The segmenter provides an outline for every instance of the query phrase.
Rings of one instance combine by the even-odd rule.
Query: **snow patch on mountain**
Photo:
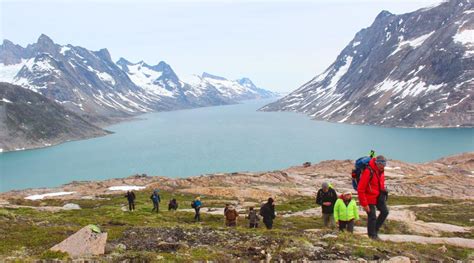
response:
[[[403,49],[408,47],[412,47],[414,49],[422,45],[434,32],[434,31],[423,35],[416,38],[415,38],[408,40],[399,42],[396,48],[389,56],[391,56],[397,53]]]
[[[5,98],[2,98],[0,101],[7,103],[13,103],[11,101]]]

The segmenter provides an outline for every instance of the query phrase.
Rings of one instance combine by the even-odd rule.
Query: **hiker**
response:
[[[262,205],[260,210],[260,214],[263,218],[263,222],[268,230],[272,229],[273,225],[273,221],[275,218],[275,210],[274,201],[272,198],[268,198],[268,202]]]
[[[389,212],[386,204],[386,200],[388,195],[384,185],[385,178],[384,173],[384,169],[386,165],[386,160],[384,156],[380,155],[370,160],[368,165],[361,175],[357,190],[358,190],[358,196],[360,205],[368,215],[367,224],[367,231],[369,237],[375,240],[379,240],[378,232],[387,217]],[[380,211],[379,217],[376,217],[376,210]]]
[[[195,198],[191,205],[193,209],[194,207],[195,213],[194,219],[196,222],[200,222],[201,221],[200,214],[200,210],[202,206],[202,201],[201,203],[200,198],[199,196]]]
[[[155,189],[150,197],[153,203],[153,207],[152,212],[155,211],[158,213],[159,211],[159,204],[161,201],[160,195],[159,194],[159,190],[157,189]]]
[[[324,182],[321,189],[317,191],[316,203],[322,207],[322,215],[324,226],[333,228],[334,226],[334,218],[333,214],[334,210],[334,205],[338,198],[337,199],[337,194],[335,190],[326,182]]]
[[[136,197],[134,192],[132,191],[127,191],[127,194],[124,196],[127,198],[129,206],[129,211],[134,211],[135,209],[135,203],[134,201]]]
[[[227,208],[227,210],[225,212],[225,220],[226,226],[233,227],[235,227],[237,223],[238,213],[233,205],[229,205]]]
[[[353,233],[355,221],[359,219],[358,207],[356,203],[352,198],[351,192],[345,192],[336,202],[334,206],[334,220],[338,225],[341,232],[346,230],[351,233]]]
[[[249,209],[249,213],[247,217],[249,220],[249,228],[258,228],[258,223],[260,219],[259,214],[258,216],[256,209],[255,211],[254,207],[250,207]]]
[[[170,201],[168,205],[168,209],[169,211],[173,210],[176,211],[178,207],[178,204],[176,199],[174,198],[171,200]]]

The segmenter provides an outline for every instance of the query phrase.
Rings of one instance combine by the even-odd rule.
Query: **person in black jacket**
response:
[[[131,211],[135,210],[135,205],[134,201],[136,197],[134,192],[132,191],[127,191],[127,194],[124,196],[127,198],[129,206],[129,210]]]
[[[272,229],[273,225],[273,221],[275,218],[275,211],[274,200],[271,198],[269,198],[267,202],[263,205],[262,205],[260,210],[260,214],[263,218],[263,222],[265,225],[267,229]]]
[[[176,211],[178,207],[178,204],[176,199],[174,198],[169,202],[168,206],[168,210],[171,211],[171,210]]]
[[[335,190],[331,187],[330,187],[328,183],[324,182],[322,185],[322,188],[318,191],[316,199],[316,203],[322,207],[322,216],[325,228],[326,227],[330,226],[329,227],[333,228],[335,226],[333,214],[334,210],[334,205],[337,200],[337,194]]]

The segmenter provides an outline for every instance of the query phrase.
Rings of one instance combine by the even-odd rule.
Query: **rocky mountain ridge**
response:
[[[36,43],[22,47],[5,39],[0,47],[0,82],[12,83],[35,92],[60,105],[65,108],[60,112],[69,111],[73,112],[88,123],[90,127],[101,127],[131,118],[146,112],[186,109],[207,106],[234,104],[242,100],[273,97],[278,94],[258,88],[249,80],[245,79],[235,81],[221,80],[217,81],[206,75],[193,84],[184,83],[166,62],[162,61],[156,65],[151,66],[142,61],[138,63],[132,63],[123,58],[114,63],[108,50],[91,51],[79,46],[67,45],[59,45],[43,33]],[[68,137],[66,132],[63,137],[55,139],[53,143],[41,141],[37,142],[32,141],[35,137],[30,137],[28,142],[6,136],[13,133],[5,132],[0,143],[5,151],[15,149],[22,149],[60,143],[64,141],[77,139],[77,136]],[[97,130],[91,129],[90,134],[95,136]],[[42,131],[30,131],[37,134]],[[25,94],[22,90],[17,94]]]
[[[125,118],[146,112],[170,110],[236,103],[241,100],[275,96],[275,93],[259,89],[253,86],[249,87],[232,82],[232,87],[225,87],[226,94],[221,91],[221,87],[215,87],[209,83],[193,86],[181,81],[170,65],[162,61],[156,65],[151,66],[142,61],[138,63],[132,63],[123,58],[114,63],[108,50],[91,51],[79,46],[55,44],[51,38],[43,34],[39,38],[37,42],[24,48],[6,39],[0,47],[0,81],[13,83],[37,92],[79,114],[91,122],[97,124],[107,123],[117,119]],[[232,89],[238,89],[231,94]]]
[[[0,82],[0,152],[50,146],[65,141],[82,139],[106,135],[111,133],[91,124],[75,113],[66,109],[61,105],[33,91],[10,84]]]
[[[335,122],[393,127],[474,127],[472,115],[474,102],[474,8],[471,0],[451,0],[434,7],[421,9],[410,13],[395,15],[387,11],[382,11],[375,19],[372,25],[358,32],[353,39],[341,52],[334,63],[323,72],[287,96],[262,108],[265,111],[291,111],[304,113],[315,119]]]

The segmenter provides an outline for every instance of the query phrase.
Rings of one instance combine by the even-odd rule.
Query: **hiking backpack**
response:
[[[366,168],[369,168],[370,172],[370,176],[369,181],[372,179],[373,175],[372,169],[369,167],[369,163],[372,158],[368,156],[363,156],[365,157],[361,157],[355,161],[354,169],[352,171],[352,184],[353,188],[357,191],[358,185],[361,175]]]
[[[191,206],[192,208],[196,208],[196,202],[194,201],[192,201]]]

